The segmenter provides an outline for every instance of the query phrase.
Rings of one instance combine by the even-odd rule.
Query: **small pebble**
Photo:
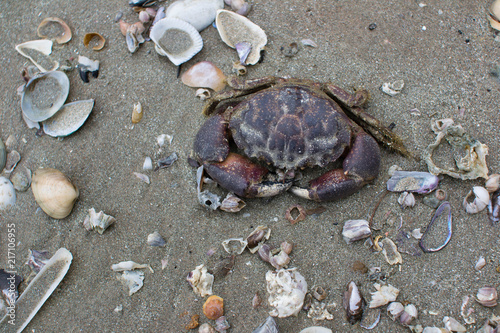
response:
[[[368,27],[369,30],[373,30],[376,29],[377,26],[376,23],[371,23]]]

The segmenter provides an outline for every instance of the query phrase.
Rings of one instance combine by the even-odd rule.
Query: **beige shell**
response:
[[[55,40],[58,44],[62,44],[66,43],[70,41],[72,37],[71,29],[69,27],[64,21],[59,18],[55,17],[49,17],[42,20],[37,29],[37,34],[40,38],[49,39]],[[59,25],[58,34],[51,34],[50,25]],[[43,28],[48,27],[45,29]]]
[[[142,106],[140,102],[136,102],[138,103],[134,104],[131,120],[133,124],[139,123],[143,116],[143,111]]]
[[[267,43],[267,36],[263,29],[245,17],[228,10],[217,10],[216,23],[217,29],[222,40],[229,46],[236,49],[236,44],[241,43],[248,43],[252,46],[249,54],[244,63],[254,65],[259,61],[261,51]]]
[[[500,1],[498,0],[494,0],[489,9],[488,18],[489,21],[492,28],[496,30],[500,31]]]
[[[58,219],[64,218],[70,214],[74,204],[79,195],[79,191],[61,171],[51,168],[39,168],[34,173],[31,188],[36,201],[45,213],[53,218]]]

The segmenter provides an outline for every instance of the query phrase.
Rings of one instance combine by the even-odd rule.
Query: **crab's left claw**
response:
[[[348,154],[343,163],[343,169],[335,169],[330,171],[315,179],[311,180],[308,188],[303,188],[295,186],[290,189],[291,192],[300,197],[317,201],[331,201],[349,196],[361,189],[367,183],[376,178],[379,172],[380,164],[380,150],[376,141],[370,136],[363,132],[357,134],[351,149]]]

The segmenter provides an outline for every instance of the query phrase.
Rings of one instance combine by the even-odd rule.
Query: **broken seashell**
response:
[[[131,120],[133,124],[139,123],[143,116],[143,111],[142,106],[140,102],[138,102],[134,104]]]
[[[251,332],[254,333],[279,333],[277,324],[273,317],[269,316],[261,325]]]
[[[67,75],[60,71],[52,71],[37,75],[28,82],[22,96],[21,103],[21,108],[24,115],[32,121],[37,122],[43,121],[53,116],[63,105],[69,93],[70,84]]]
[[[479,271],[480,270],[486,265],[486,261],[484,257],[482,256],[480,256],[475,265],[475,270]]]
[[[333,309],[334,305],[330,305],[322,302],[314,301],[309,308],[307,312],[307,316],[313,320],[313,322],[315,322],[325,320],[333,320],[333,314],[329,311],[330,309],[333,313]]]
[[[196,267],[196,269],[192,271],[187,275],[186,279],[192,288],[194,292],[202,297],[209,295],[212,295],[212,287],[214,279],[213,275],[207,272],[207,268],[203,264]]]
[[[488,11],[488,19],[492,28],[498,31],[500,31],[500,1],[496,0],[497,1],[493,1]]]
[[[282,318],[298,314],[302,308],[305,296],[307,292],[307,284],[303,276],[294,268],[289,269],[282,269],[275,271],[268,271],[266,274],[267,287],[266,287],[269,294],[268,302],[270,306],[274,308],[270,313],[270,316]]]
[[[304,329],[299,332],[300,333],[332,333],[332,330],[324,327],[317,326],[313,326]]]
[[[320,301],[320,302],[326,298],[328,294],[323,287],[319,286],[314,286],[312,289],[312,295],[316,300]]]
[[[404,310],[401,314],[399,318],[400,323],[404,326],[408,326],[413,320],[417,318],[418,314],[417,310],[415,305],[411,304],[407,304],[404,308]]]
[[[44,134],[54,137],[65,137],[75,132],[85,123],[93,109],[94,103],[93,99],[77,101],[63,105],[55,115],[42,122]]]
[[[213,23],[218,9],[224,8],[224,0],[179,0],[170,4],[166,9],[165,16],[168,19],[173,18],[181,20],[186,22],[193,26],[198,32],[200,32]]]
[[[399,302],[392,302],[388,305],[387,310],[387,312],[390,318],[394,321],[399,318],[404,311],[405,307]]]
[[[92,208],[88,210],[88,214],[85,219],[83,223],[84,228],[89,231],[94,230],[101,234],[112,224],[117,221],[114,217],[106,214],[102,211],[98,213],[94,210],[96,209]]]
[[[381,309],[377,308],[368,308],[364,311],[360,324],[360,326],[365,329],[370,330],[376,327],[378,324],[380,320],[381,313]]]
[[[472,190],[467,194],[463,201],[463,206],[467,213],[472,214],[478,213],[485,209],[488,205],[490,201],[489,193],[485,188],[478,186],[474,186]]]
[[[216,333],[216,331],[209,323],[205,323],[201,325],[200,326],[198,332],[199,333]]]
[[[262,260],[269,263],[271,255],[271,246],[267,244],[262,244],[262,245],[257,247],[259,256]]]
[[[201,205],[209,209],[214,210],[215,210],[221,205],[219,196],[206,190],[198,193],[198,200]]]
[[[150,157],[146,157],[143,164],[143,170],[152,170],[153,168],[152,161]]]
[[[445,201],[438,207],[425,232],[420,240],[419,245],[424,252],[434,252],[438,251],[442,249],[447,245],[451,238],[452,234],[452,220],[451,207],[449,202]],[[440,233],[444,230],[443,223],[446,227],[447,232],[445,236],[437,237],[436,233]],[[435,244],[437,238],[437,243]]]
[[[400,264],[402,264],[402,257],[400,253],[398,252],[397,247],[392,240],[388,238],[384,238],[383,240],[378,243],[382,246],[382,252],[384,256],[386,261],[391,265]]]
[[[382,285],[378,283],[373,284],[377,292],[371,292],[372,298],[369,304],[369,308],[375,308],[395,301],[399,293],[399,289],[396,288],[389,284],[385,285]]]
[[[437,189],[434,194],[437,200],[442,201],[447,200],[448,197],[446,192],[445,191],[441,189]]]
[[[122,34],[125,27],[126,29],[125,34],[127,46],[129,52],[134,53],[145,40],[142,34],[145,30],[143,23],[139,21],[133,24],[122,23],[120,21],[120,27]]]
[[[485,184],[485,187],[489,193],[492,193],[496,191],[500,188],[500,174],[493,174],[492,176],[491,174]]]
[[[252,47],[252,45],[248,42],[237,42],[239,43],[235,44],[235,48],[238,54],[239,58],[240,64],[245,65],[246,61],[247,58],[251,51]]]
[[[304,46],[309,46],[315,48],[318,46],[313,40],[309,39],[302,39],[301,42]]]
[[[427,163],[429,171],[434,175],[445,174],[455,178],[466,180],[480,178],[488,179],[488,169],[485,158],[488,153],[488,147],[466,133],[462,126],[453,124],[453,119],[440,119],[433,123],[432,128],[436,135],[436,139],[434,143],[430,144],[423,153],[423,160]],[[456,168],[440,167],[436,165],[432,158],[433,153],[441,143],[445,139],[450,145],[455,162]]]
[[[211,94],[209,90],[208,89],[200,88],[198,89],[197,89],[195,93],[196,97],[201,98],[199,99],[203,101],[209,99],[211,96]]]
[[[149,264],[139,264],[135,262],[131,261],[125,261],[123,262],[119,262],[121,263],[111,265],[111,269],[114,271],[132,271],[136,269],[149,268],[149,270],[153,273],[155,272]]]
[[[93,33],[88,33],[84,35],[83,42],[84,46],[88,48],[90,44],[93,51],[98,51],[104,48],[106,39],[99,33],[91,32]]]
[[[229,5],[230,5],[232,10],[236,12],[238,14],[243,16],[247,16],[251,10],[252,6],[248,3],[243,0],[230,0],[228,4]]]
[[[166,244],[166,242],[157,231],[156,231],[151,234],[149,234],[147,239],[147,243],[149,246],[164,247]]]
[[[360,321],[363,313],[363,310],[366,305],[366,303],[359,289],[354,281],[351,281],[347,287],[347,291],[344,292],[343,301],[343,306],[346,312],[346,316],[349,323],[353,325],[358,321]]]
[[[148,184],[150,184],[150,181],[149,176],[146,175],[141,173],[135,172],[132,173],[139,179],[144,182]]]
[[[74,204],[79,196],[79,192],[75,185],[72,184],[69,178],[60,171],[52,168],[40,168],[35,171],[33,175],[31,188],[36,201],[45,213],[51,217],[56,219],[60,219],[64,218],[70,214]]]
[[[404,81],[402,80],[396,80],[396,81],[392,83],[386,82],[381,86],[381,90],[388,95],[392,97],[400,93],[402,90],[404,86]]]
[[[22,55],[30,60],[35,66],[39,68],[41,72],[47,72],[56,70],[60,64],[58,62],[53,60],[49,55],[51,54],[53,42],[49,40],[35,40],[22,43],[15,46],[15,49]]]
[[[152,28],[149,35],[155,44],[155,50],[159,55],[167,56],[172,63],[177,66],[189,60],[201,50],[203,46],[203,42],[201,37],[197,30],[193,26],[186,22],[175,18],[164,18],[156,23]]]
[[[307,216],[305,209],[300,205],[291,205],[293,206],[289,207],[285,213],[285,217],[292,225],[304,220]],[[292,214],[296,209],[297,213],[295,217]]]
[[[21,159],[20,153],[15,150],[11,150],[7,155],[6,162],[4,170],[5,173],[9,174],[13,172],[18,163]]]
[[[264,31],[260,27],[243,16],[227,10],[221,9],[217,11],[216,22],[217,29],[222,40],[230,47],[235,48],[237,43],[245,42],[251,44],[251,50],[244,63],[245,64],[255,65],[260,59],[260,53],[261,51],[267,43],[267,37]]]
[[[223,300],[220,296],[213,295],[209,297],[208,298],[203,305],[203,312],[204,314],[208,319],[215,320],[222,316],[223,316],[224,312],[223,304]]]
[[[97,60],[92,60],[84,56],[80,56],[79,55],[77,69],[78,67],[80,78],[81,78],[83,82],[88,83],[89,81],[89,73],[93,76],[91,77],[97,78],[99,73],[99,61]]]
[[[38,273],[47,263],[50,260],[51,256],[49,252],[44,250],[40,251],[34,250],[29,250],[30,252],[28,259],[26,263],[34,272]]]
[[[174,152],[168,156],[157,161],[157,168],[155,168],[155,171],[159,169],[166,168],[170,167],[174,162],[178,160],[178,157],[176,153]]]
[[[490,202],[488,205],[488,216],[490,220],[492,223],[496,223],[500,221],[500,190],[497,190],[492,194]]]
[[[66,43],[70,41],[72,37],[71,29],[69,27],[64,21],[59,18],[55,17],[49,17],[42,20],[37,29],[37,33],[38,37],[46,39],[51,39],[55,40],[58,44],[62,44]],[[52,26],[59,25],[59,27],[55,28]],[[55,36],[48,36],[54,34],[55,29]]]
[[[482,305],[488,307],[494,307],[497,305],[497,301],[498,297],[496,288],[490,287],[484,287],[479,289],[477,294],[476,297],[476,301]]]
[[[10,180],[4,177],[0,177],[0,211],[11,207],[15,205],[16,199],[16,195],[14,187]]]
[[[353,243],[355,241],[369,237],[371,233],[369,222],[365,220],[349,220],[344,223],[342,235],[346,243],[349,244]]]
[[[226,197],[222,202],[220,206],[221,210],[234,213],[238,212],[243,209],[246,205],[246,204],[242,199],[231,193],[228,193]]]
[[[413,193],[404,191],[406,192],[402,192],[399,198],[398,197],[398,202],[401,206],[401,208],[412,207],[415,205],[415,198],[413,194]]]
[[[6,151],[6,147],[0,137],[0,172],[4,169],[6,162],[7,155]]]
[[[223,333],[227,331],[230,327],[230,326],[225,316],[220,316],[219,318],[215,320],[215,329],[217,332],[221,332]]]
[[[417,229],[412,230],[411,234],[414,238],[419,240],[420,239],[422,238],[423,234],[421,232],[420,228],[415,228]]]
[[[117,276],[117,278],[122,284],[128,288],[129,292],[129,296],[133,295],[135,293],[140,289],[142,288],[143,284],[144,276],[144,272],[140,271],[135,271],[125,270],[121,275]]]
[[[281,248],[279,252],[276,254],[269,257],[269,262],[274,268],[278,270],[284,268],[282,267],[287,267],[291,259],[287,253]]]
[[[208,61],[203,61],[197,63],[188,69],[181,77],[182,82],[186,85],[191,87],[200,88],[208,88],[212,89],[217,92],[225,88],[226,84],[226,77],[222,71],[217,66],[212,63]]]
[[[22,167],[22,170],[16,169],[16,171],[11,175],[10,179],[16,191],[23,192],[25,191],[30,187],[32,175],[31,170],[25,167]]]
[[[232,71],[238,76],[242,76],[247,74],[247,70],[245,66],[246,65],[241,64],[241,62],[239,61],[237,61],[233,63],[233,69]]]
[[[232,255],[238,255],[242,253],[245,249],[248,243],[242,238],[232,238],[225,240],[221,243],[226,252]]]
[[[451,332],[467,332],[467,329],[462,325],[455,319],[447,316],[446,315],[443,319],[443,323],[445,324],[445,328]]]
[[[431,174],[427,172],[405,171],[395,171],[393,175],[387,182],[387,190],[394,192],[415,192],[421,194],[429,193],[434,190],[437,186],[439,182],[438,177]]]

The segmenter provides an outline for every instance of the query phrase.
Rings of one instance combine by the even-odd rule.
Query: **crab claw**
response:
[[[217,163],[205,163],[204,167],[209,176],[224,188],[234,193],[239,196],[248,198],[259,197],[265,197],[274,196],[289,189],[292,185],[291,181],[279,182],[268,179],[268,175],[269,171],[265,168],[253,163],[247,158],[235,153],[229,153],[224,161]]]
[[[315,179],[311,180],[308,188],[292,187],[290,191],[300,197],[317,201],[328,201],[335,200],[349,196],[361,189],[368,182],[376,178],[379,172],[380,162],[380,153],[379,146],[373,138],[364,132],[359,132],[349,153],[343,163],[343,169],[335,169],[328,172]]]

